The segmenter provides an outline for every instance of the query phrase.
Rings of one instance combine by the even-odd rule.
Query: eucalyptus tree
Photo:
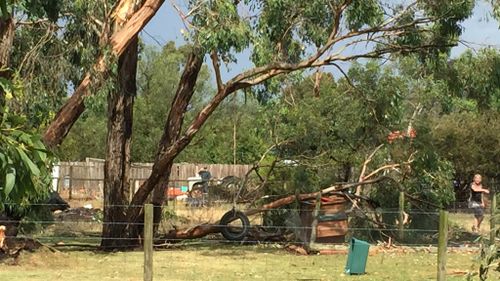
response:
[[[96,45],[100,51],[92,57],[92,66],[84,69],[83,73],[79,77],[79,82],[75,84],[74,90],[70,97],[61,107],[45,130],[43,139],[45,144],[50,147],[55,147],[61,144],[63,140],[73,125],[84,111],[86,106],[85,99],[93,93],[94,89],[102,87],[102,81],[106,80],[112,72],[113,68],[116,64],[112,62],[124,53],[131,44],[134,45],[137,39],[137,35],[155,14],[164,2],[164,0],[117,0],[106,12],[103,21],[98,21],[100,34],[99,40]],[[77,3],[84,3],[88,1],[77,1]],[[89,15],[91,19],[94,17]]]
[[[57,19],[59,8],[57,4],[44,1],[39,2],[27,1],[12,1],[2,0],[0,3],[1,18],[0,16],[0,77],[10,81],[14,74],[11,63],[11,58],[13,50],[13,46],[16,29],[16,26],[19,15],[23,15],[35,19],[45,18],[53,22]],[[5,93],[4,89],[0,89],[0,106],[5,106]]]
[[[229,96],[242,89],[250,89],[264,93],[281,88],[283,77],[293,72],[325,66],[341,69],[340,63],[367,58],[387,58],[394,54],[405,54],[417,52],[423,57],[434,56],[437,52],[446,51],[455,44],[461,31],[460,22],[469,16],[474,4],[472,0],[422,1],[394,3],[394,1],[328,0],[301,1],[287,0],[248,0],[244,1],[224,0],[191,0],[186,11],[178,9],[189,30],[188,37],[192,45],[192,51],[188,56],[164,126],[164,131],[159,143],[151,176],[134,195],[130,205],[142,205],[152,192],[154,205],[160,207],[164,200],[163,184],[167,179],[174,159],[185,149],[219,105]],[[72,126],[85,109],[85,101],[111,72],[114,65],[113,59],[121,56],[133,43],[138,33],[163,4],[164,0],[118,0],[105,16],[105,21],[99,24],[102,31],[97,44],[101,50],[94,55],[92,66],[83,70],[74,92],[61,108],[47,128],[44,135],[45,144],[52,147],[60,144]],[[217,86],[215,94],[211,97],[188,124],[184,124],[186,111],[190,105],[205,56],[210,57]],[[140,229],[136,223],[141,217],[141,208],[129,208],[126,212],[125,219],[129,224],[116,225],[105,234],[105,238],[138,237]],[[255,66],[224,81],[220,72],[221,63],[231,64],[235,62],[236,55],[248,49],[252,52],[250,56]],[[119,137],[108,139],[108,144],[126,149],[129,131]],[[116,124],[124,130],[128,130],[126,119],[120,118]],[[109,198],[108,204],[121,203],[121,198]],[[123,153],[114,163],[124,163]],[[155,221],[159,220],[160,208],[156,208]]]
[[[100,1],[47,1],[54,4],[59,9],[55,16],[55,22],[45,17],[34,18],[28,14],[20,12],[16,12],[16,27],[14,37],[14,43],[11,57],[12,69],[23,82],[23,94],[15,97],[10,103],[11,108],[17,113],[26,115],[31,126],[36,127],[42,132],[53,118],[57,111],[68,98],[70,91],[79,84],[85,69],[89,68],[94,62],[94,57],[100,53],[99,43],[102,32],[104,20],[111,7],[110,1],[104,0]],[[37,1],[29,1],[34,4]]]
[[[133,124],[132,128],[131,157],[131,162],[153,162],[157,143],[162,134],[162,128],[159,121],[164,120],[169,110],[169,106],[157,106],[161,104],[170,103],[175,95],[176,84],[183,69],[183,64],[190,49],[188,45],[176,47],[174,42],[170,42],[161,48],[149,46],[142,47],[139,56],[137,75],[137,94],[134,104]],[[213,163],[233,163],[236,155],[236,163],[251,164],[268,146],[266,139],[262,137],[261,130],[257,128],[250,130],[248,128],[255,125],[258,120],[263,108],[253,96],[240,94],[236,97],[227,100],[221,105],[188,147],[176,158],[176,162]],[[76,123],[56,152],[62,161],[79,161],[88,157],[105,158],[106,152],[107,117],[105,99],[98,93],[99,97],[87,102],[88,107]],[[205,64],[198,79],[195,95],[191,101],[190,107],[186,114],[186,120],[191,120],[196,112],[213,93],[214,89],[208,68]],[[234,146],[234,126],[236,122],[236,146]],[[228,143],[231,143],[232,149],[228,149]]]
[[[443,156],[453,163],[456,171],[455,178],[463,183],[468,182],[475,173],[480,173],[486,176],[486,181],[500,178],[498,170],[500,165],[498,148],[499,134],[498,121],[500,109],[500,51],[490,48],[485,48],[474,53],[467,51],[451,61],[435,72],[434,79],[445,84],[449,90],[444,98],[446,111],[442,114],[434,114],[428,118],[428,124],[432,127],[433,143],[436,149],[443,152]]]
[[[50,173],[49,166],[51,159],[46,150],[39,135],[27,123],[26,118],[16,112],[12,105],[13,101],[24,94],[23,90],[24,84],[16,72],[15,65],[12,58],[16,28],[19,16],[29,17],[36,20],[44,18],[48,21],[54,22],[57,18],[59,7],[53,3],[26,1],[0,1],[1,16],[0,21],[0,203],[0,213],[6,214],[12,218],[19,219],[26,215],[31,202],[43,199],[48,193],[48,188],[50,181]]]
[[[473,7],[473,1],[447,1],[445,5],[430,1],[419,1],[407,4],[393,4],[382,1],[296,1],[277,0],[273,1],[190,1],[190,10],[182,14],[192,28],[190,35],[193,45],[193,52],[189,55],[167,118],[151,175],[134,195],[131,205],[142,205],[152,192],[154,204],[158,207],[165,201],[161,185],[167,181],[173,161],[188,145],[214,111],[226,98],[239,90],[261,86],[265,83],[279,85],[280,78],[292,72],[324,66],[330,66],[341,69],[339,63],[365,58],[386,58],[394,53],[403,54],[417,52],[424,56],[431,56],[454,45],[461,31],[460,22],[469,16]],[[189,124],[184,125],[184,114],[193,95],[196,82],[205,55],[210,56],[218,90]],[[255,66],[236,75],[224,82],[220,72],[220,64],[235,62],[235,54],[251,48]],[[128,213],[128,234],[136,238],[140,230],[134,223],[141,218],[141,209],[132,207]],[[156,209],[155,221],[159,221],[160,207]],[[120,234],[124,231],[118,227],[115,233]],[[354,48],[362,44],[365,49]]]
[[[81,113],[84,107],[82,93],[105,91],[109,97],[109,139],[108,144],[109,158],[106,164],[106,186],[117,185],[119,189],[127,190],[129,161],[127,157],[130,143],[133,98],[135,94],[135,67],[137,59],[137,33],[152,15],[151,11],[141,5],[157,1],[0,1],[2,16],[0,22],[2,61],[1,65],[3,79],[0,97],[3,117],[2,128],[6,132],[2,137],[2,148],[5,152],[2,163],[2,175],[5,175],[2,186],[5,196],[15,197],[17,201],[30,199],[16,191],[30,190],[27,194],[48,191],[46,182],[34,181],[43,170],[47,176],[48,163],[30,158],[29,149],[46,149],[39,140],[35,143],[36,134],[30,134],[32,128],[44,127],[53,115],[55,108],[60,106],[70,90],[76,87],[76,93],[68,98],[63,109]],[[100,77],[95,81],[101,81],[113,71],[115,55],[119,55],[117,62],[117,86],[101,82],[99,90],[96,84],[90,86],[90,77]],[[14,124],[10,118],[27,115],[26,124],[18,128],[18,122]],[[55,119],[65,123],[70,119],[74,121],[70,116],[58,114]],[[19,86],[15,91],[9,90],[13,78]],[[33,177],[27,177],[20,168],[29,168]],[[107,209],[104,216],[114,218],[115,214]],[[45,145],[52,146],[52,139],[44,137]],[[113,190],[113,186],[105,189],[107,197],[114,196],[107,190]],[[5,96],[8,100],[9,113],[4,105]],[[121,199],[121,193],[117,193],[115,201]],[[106,48],[111,40],[113,49]],[[137,26],[138,17],[143,23]],[[84,102],[92,104],[92,98]],[[52,132],[50,123],[47,132]]]

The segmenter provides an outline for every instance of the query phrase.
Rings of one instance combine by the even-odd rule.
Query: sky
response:
[[[488,46],[500,49],[500,31],[499,22],[491,18],[490,14],[491,6],[485,1],[478,1],[474,9],[473,15],[463,23],[464,30],[461,39],[464,43],[462,43],[452,49],[451,56],[456,57],[468,49],[476,50]],[[162,46],[169,41],[174,41],[178,45],[186,44],[181,31],[186,29],[182,20],[171,4],[173,2],[182,3],[186,0],[179,0],[177,1],[165,1],[162,7],[141,33],[141,37],[146,44],[156,46]],[[230,65],[228,69],[224,67],[220,70],[224,81],[229,79],[243,70],[250,68],[252,64],[249,59],[249,50],[248,50],[237,56],[238,63]],[[349,65],[345,64],[341,66],[345,68]]]

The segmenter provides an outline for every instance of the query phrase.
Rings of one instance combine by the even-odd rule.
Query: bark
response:
[[[193,52],[189,55],[174,98],[171,107],[160,142],[156,158],[152,168],[152,172],[150,176],[141,186],[132,199],[131,205],[136,206],[143,205],[150,194],[153,192],[152,201],[155,208],[154,217],[154,222],[157,226],[161,218],[161,207],[165,200],[164,184],[168,183],[170,173],[175,157],[181,152],[183,148],[179,148],[173,155],[165,156],[166,151],[169,151],[170,147],[180,138],[184,119],[184,115],[194,93],[196,83],[203,61],[203,57],[197,50],[193,50]],[[140,220],[142,216],[142,210],[138,208],[130,208],[128,213],[129,229],[129,234],[133,237],[137,237],[141,232],[141,230],[136,222]]]
[[[211,224],[202,224],[186,230],[172,230],[167,234],[165,238],[167,241],[178,242],[179,240],[190,239],[194,239],[201,238],[209,234],[218,233],[223,229],[220,226]]]
[[[121,27],[115,30],[108,40],[101,41],[110,43],[113,55],[120,56],[134,39],[137,35],[156,13],[164,2],[164,0],[147,0],[138,7],[132,6],[133,10],[124,12],[119,10],[115,13],[115,20]],[[91,94],[89,90],[91,83],[95,82],[91,72],[87,72],[77,88],[68,100],[61,108],[47,128],[43,137],[45,145],[49,147],[54,147],[61,144],[63,140],[85,109],[84,100],[86,96]],[[106,79],[109,75],[109,67],[105,62],[104,57],[100,56],[96,61],[93,72],[97,72],[102,80]],[[130,4],[131,0],[122,0],[115,6],[125,9],[129,9],[133,4],[124,5],[125,1]]]
[[[10,17],[5,20],[0,19],[0,68],[4,68],[9,66],[10,62],[10,56],[12,48],[14,36],[15,27],[14,20]]]
[[[43,136],[44,144],[48,147],[54,147],[62,143],[62,141],[69,132],[74,123],[76,122],[85,109],[84,98],[88,93],[89,88],[91,81],[91,77],[88,72],[72,95],[61,108],[56,115],[54,119],[47,128]]]
[[[104,173],[104,218],[101,247],[106,250],[115,248],[121,246],[125,241],[124,231],[126,220],[126,207],[129,202],[130,180],[130,146],[132,134],[132,123],[134,98],[136,94],[136,77],[138,53],[138,40],[137,36],[124,53],[120,56],[118,64],[118,89],[114,91],[110,91],[108,95],[108,128],[106,154]]]

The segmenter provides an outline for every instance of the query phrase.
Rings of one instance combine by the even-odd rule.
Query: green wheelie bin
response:
[[[355,274],[365,274],[365,270],[369,251],[370,244],[364,241],[352,238],[350,244],[348,255],[347,262],[345,269],[345,273],[350,275]]]

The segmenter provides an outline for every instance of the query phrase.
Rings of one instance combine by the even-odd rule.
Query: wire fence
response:
[[[155,280],[302,280],[337,280],[314,269],[324,262],[324,268],[334,265],[341,269],[348,253],[350,239],[355,238],[367,241],[372,245],[370,253],[405,251],[419,256],[428,254],[434,269],[439,241],[439,210],[405,210],[403,215],[399,209],[360,210],[347,204],[326,210],[312,206],[281,207],[267,210],[248,216],[248,227],[243,239],[230,240],[221,233],[223,229],[230,229],[236,234],[246,227],[245,221],[221,222],[221,218],[233,209],[233,205],[226,203],[199,206],[183,202],[171,203],[161,209],[162,219],[158,224],[154,241],[155,251],[153,262]],[[32,239],[63,255],[47,255],[48,260],[34,262],[52,268],[65,274],[61,280],[80,280],[77,275],[73,278],[71,274],[101,268],[103,276],[128,280],[142,280],[144,239],[142,231],[147,225],[142,217],[132,223],[124,220],[106,220],[102,206],[91,206],[82,201],[79,207],[72,202],[73,207],[65,210],[49,211],[63,207],[58,204],[38,204],[29,206],[40,211],[35,215],[19,220],[0,216],[0,225],[17,227],[15,235],[7,232],[6,239]],[[448,245],[458,251],[478,251],[478,237],[488,236],[490,217],[486,213],[480,234],[471,231],[474,216],[463,209],[450,213],[448,233]],[[323,253],[327,250],[339,254],[327,260],[313,258],[309,260],[298,259],[293,255],[283,254],[283,249],[290,250],[290,245]],[[125,234],[103,237],[103,230],[107,227],[128,230],[135,227],[139,228],[139,236],[135,237]],[[117,209],[128,212],[132,210],[143,211],[145,206],[114,205],[107,206],[108,210]],[[131,250],[131,244],[136,251],[111,254],[100,252],[109,246],[111,241],[113,249]],[[250,207],[242,204],[235,207],[244,214]],[[290,264],[297,265],[299,260],[302,271],[297,273]],[[407,257],[391,255],[386,258],[403,259]],[[280,266],[288,268],[279,274],[276,268]],[[216,260],[227,267],[221,268],[212,262]],[[382,263],[379,256],[370,258]],[[72,272],[67,272],[65,267],[75,268]]]
[[[212,231],[201,237],[174,236],[173,231],[180,233],[201,226],[211,225],[215,230],[229,226],[220,224],[223,216],[234,207],[230,204],[223,204],[216,206],[193,206],[186,203],[178,203],[163,207],[161,220],[157,226],[157,240],[172,243],[194,239],[198,243],[202,242],[231,244],[252,243],[273,243],[280,242],[306,245],[311,242],[311,232],[313,228],[313,217],[319,217],[316,227],[318,243],[347,243],[352,236],[373,243],[390,243],[403,246],[436,246],[439,222],[439,210],[405,210],[403,217],[404,223],[400,223],[401,214],[399,210],[392,209],[374,210],[340,209],[333,213],[322,211],[315,215],[313,208],[280,208],[267,210],[247,217],[251,231],[243,241],[231,241],[223,237],[219,231]],[[99,246],[102,240],[108,239],[119,240],[137,240],[137,238],[120,237],[112,238],[101,237],[104,226],[143,227],[144,221],[140,219],[134,222],[120,221],[106,221],[103,210],[99,207],[87,206],[67,209],[63,211],[47,212],[41,211],[20,221],[0,216],[0,225],[15,225],[18,231],[17,236],[37,239],[43,243],[62,247],[66,245],[81,244],[87,246]],[[479,233],[473,232],[474,216],[465,210],[457,210],[450,214],[449,242],[453,245],[473,245],[479,234],[488,234],[490,230],[490,215],[486,213]],[[58,209],[61,205],[47,204],[31,205],[39,209]],[[126,211],[136,208],[143,210],[143,206],[106,206],[110,209],[117,208]],[[237,221],[233,227],[241,227],[242,221]],[[245,213],[245,205],[236,207]]]

